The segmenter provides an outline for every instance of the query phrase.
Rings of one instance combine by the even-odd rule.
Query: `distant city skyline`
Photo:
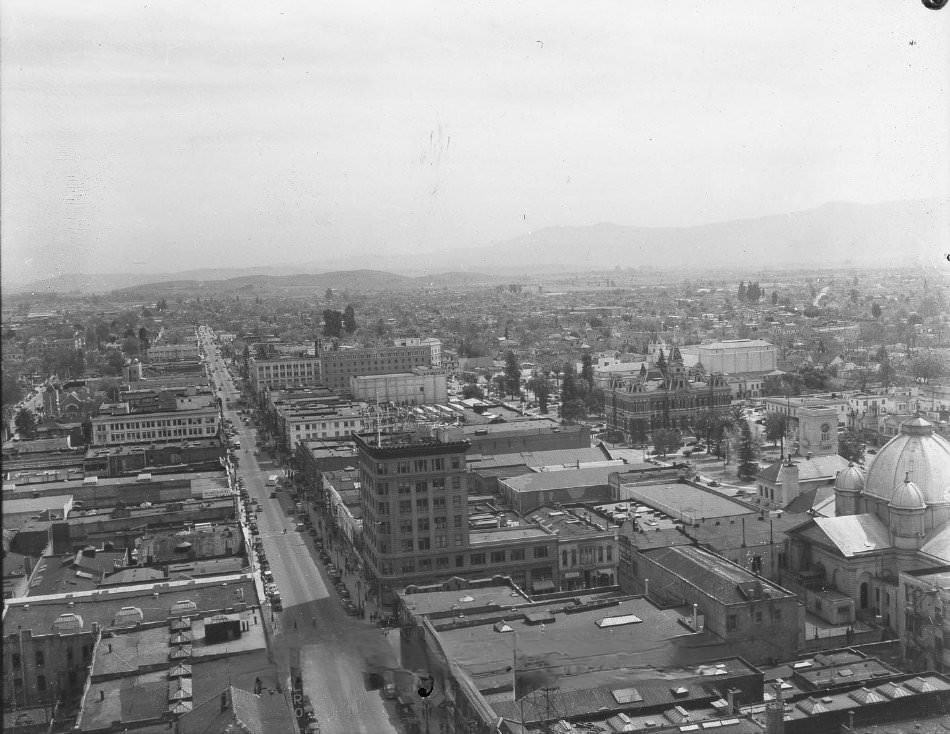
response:
[[[910,0],[799,6],[736,0],[685,9],[669,1],[636,8],[616,1],[560,8],[542,4],[349,3],[330,8],[294,1],[271,7],[175,3],[131,6],[114,0],[91,5],[13,0],[0,6],[0,143],[0,253],[5,282],[73,272],[169,272],[204,267],[278,265],[358,253],[404,253],[409,256],[492,244],[547,227],[588,225],[685,226],[798,211],[835,201],[868,203],[950,197],[947,74],[950,63],[949,17]]]

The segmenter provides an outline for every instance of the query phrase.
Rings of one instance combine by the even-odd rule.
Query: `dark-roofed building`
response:
[[[679,545],[672,547],[630,548],[629,561],[623,557],[621,563],[630,562],[632,574],[620,576],[624,593],[643,593],[660,604],[675,605],[689,605],[694,609],[688,624],[713,633],[730,644],[737,653],[753,662],[784,659],[793,655],[803,642],[804,607],[795,594],[710,551],[691,545]]]

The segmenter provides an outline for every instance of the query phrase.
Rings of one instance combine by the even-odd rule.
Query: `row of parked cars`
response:
[[[333,564],[330,556],[324,547],[322,542],[317,539],[316,544],[321,561],[323,562],[332,581],[336,592],[340,598],[341,604],[345,611],[351,616],[359,616],[360,611],[357,605],[352,601],[350,592],[343,580],[343,572]]]

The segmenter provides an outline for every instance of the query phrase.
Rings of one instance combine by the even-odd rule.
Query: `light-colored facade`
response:
[[[211,407],[189,410],[135,414],[103,415],[92,417],[92,446],[109,446],[145,442],[215,437],[219,434],[220,426],[218,409]]]
[[[735,339],[705,344],[684,346],[680,348],[687,365],[695,358],[702,364],[707,373],[742,373],[775,371],[777,364],[777,348],[767,341],[754,339]]]
[[[350,378],[350,391],[354,399],[370,402],[391,402],[398,405],[407,404],[411,405],[445,403],[448,398],[446,374],[417,369],[410,373],[354,376]]]
[[[260,395],[265,389],[286,386],[300,386],[320,384],[322,380],[321,361],[313,357],[286,357],[262,360],[251,358],[248,363],[249,382],[255,394]]]
[[[292,406],[277,406],[278,421],[284,436],[288,449],[292,450],[299,441],[319,439],[346,438],[353,432],[363,431],[365,427],[363,411],[355,407],[329,407],[323,410],[313,409],[298,409]]]

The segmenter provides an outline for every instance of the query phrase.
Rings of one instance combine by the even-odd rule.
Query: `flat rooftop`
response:
[[[618,674],[628,678],[636,670],[694,665],[712,658],[729,656],[728,646],[712,632],[693,633],[678,621],[692,612],[686,608],[661,610],[645,599],[638,597],[625,599],[603,608],[567,613],[563,610],[573,605],[563,599],[546,605],[514,610],[506,624],[515,635],[497,630],[493,624],[451,628],[438,619],[439,636],[446,654],[467,670],[480,691],[503,688],[511,682],[510,668],[516,639],[518,657],[524,661],[531,660],[551,670],[558,678],[558,686],[563,690],[615,682]],[[626,624],[600,626],[605,618],[619,618],[631,621]],[[544,624],[528,624],[523,617],[529,611],[535,619],[545,619]]]
[[[533,467],[549,467],[559,465],[570,468],[579,463],[585,463],[602,462],[610,459],[601,448],[589,448],[559,449],[543,451],[522,452],[488,455],[470,454],[466,457],[469,468],[475,471],[479,470],[520,466]]]
[[[622,499],[635,501],[637,504],[646,505],[673,517],[691,523],[698,522],[702,519],[710,519],[758,514],[756,510],[745,504],[706,489],[683,483],[671,481],[667,483],[649,484],[621,484],[620,491]]]
[[[469,540],[471,546],[486,544],[497,544],[506,542],[547,537],[552,537],[550,533],[539,527],[533,526],[518,526],[484,530],[470,530]]]
[[[190,482],[194,487],[196,483],[207,482],[215,482],[219,485],[227,483],[226,474],[223,469],[221,471],[183,472],[164,474],[152,474],[149,480],[139,480],[137,476],[111,477],[96,477],[96,482],[88,481],[94,477],[77,478],[60,481],[17,485],[13,488],[5,484],[3,490],[3,498],[4,504],[10,500],[19,497],[29,497],[34,492],[41,492],[51,489],[59,489],[68,493],[78,489],[94,487],[112,487],[139,486],[143,484],[163,484],[179,482]]]
[[[257,599],[253,577],[249,574],[235,574],[198,580],[172,581],[114,588],[6,600],[3,622],[6,630],[31,629],[36,635],[52,633],[54,622],[61,613],[73,612],[83,619],[83,631],[91,631],[93,621],[104,627],[111,627],[117,614],[123,607],[132,606],[142,609],[144,623],[166,621],[170,616],[186,613],[172,611],[177,602],[192,601],[196,607],[195,615],[209,611],[236,607],[240,604],[257,605]]]
[[[538,472],[501,479],[502,482],[516,492],[529,492],[562,489],[584,486],[608,485],[610,475],[616,472],[616,466],[610,466],[548,472]]]

